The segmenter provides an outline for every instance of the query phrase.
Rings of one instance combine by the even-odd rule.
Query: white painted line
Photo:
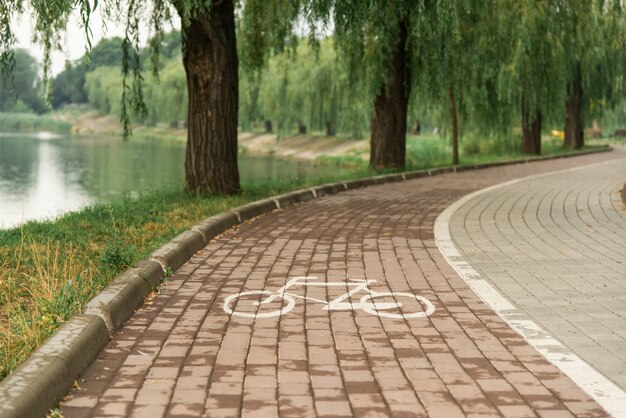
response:
[[[447,261],[481,299],[488,305],[506,322],[549,361],[561,370],[608,412],[612,416],[618,418],[626,418],[626,392],[578,356],[554,337],[541,328],[538,324],[517,308],[500,293],[465,260],[451,239],[449,225],[452,215],[464,204],[476,197],[496,189],[508,186],[521,181],[582,169],[591,165],[578,167],[521,178],[486,188],[472,193],[463,197],[444,210],[437,218],[434,225],[435,239],[439,249]],[[600,162],[594,165],[608,164],[613,161]]]

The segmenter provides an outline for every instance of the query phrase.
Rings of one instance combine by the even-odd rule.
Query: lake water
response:
[[[132,138],[127,143],[118,138],[45,137],[7,134],[0,134],[0,228],[12,227],[28,220],[49,218],[99,202],[107,201],[124,196],[137,197],[142,193],[157,190],[181,189],[184,184],[184,165],[185,143],[169,140],[149,140]],[[311,163],[300,161],[240,155],[239,162],[240,175],[243,185],[269,180],[294,178],[304,179],[320,176],[328,176],[329,168],[318,169]]]

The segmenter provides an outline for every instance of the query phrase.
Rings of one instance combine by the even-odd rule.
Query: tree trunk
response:
[[[298,122],[298,133],[301,134],[306,134],[307,130],[307,126],[300,122]]]
[[[186,73],[189,100],[188,113],[188,135],[185,166],[186,189],[198,193],[225,194],[234,194],[240,190],[237,159],[238,77],[238,67],[233,0],[225,0],[217,5],[213,6],[209,14],[201,14],[191,20],[189,26],[183,28],[185,43],[183,50],[183,62]]]
[[[250,104],[249,113],[247,116],[247,126],[243,129],[249,130],[258,123],[259,119],[259,102],[260,86],[259,77],[255,75],[253,79],[254,85],[250,89]]]
[[[331,121],[326,121],[326,136],[328,137],[332,137],[336,135],[336,131],[334,123]]]
[[[379,169],[405,166],[407,119],[408,102],[410,91],[410,77],[409,58],[406,52],[408,37],[408,23],[403,21],[400,25],[400,34],[398,42],[395,48],[389,70],[390,78],[384,83],[375,99],[372,120],[370,166],[375,169]]]
[[[451,111],[452,127],[453,151],[453,165],[459,165],[459,151],[458,128],[458,120],[456,108],[456,103],[454,94],[452,89],[450,86],[449,90],[450,110]]]
[[[419,120],[415,120],[415,122],[412,128],[411,129],[411,134],[417,136],[419,136],[421,132],[421,125]]]
[[[541,135],[542,115],[540,110],[536,109],[532,114],[523,106],[522,125],[522,153],[541,155]]]
[[[583,97],[581,70],[580,62],[577,62],[573,79],[568,87],[568,98],[566,108],[564,146],[567,148],[573,148],[578,149],[584,146],[584,133],[582,119],[582,101]]]

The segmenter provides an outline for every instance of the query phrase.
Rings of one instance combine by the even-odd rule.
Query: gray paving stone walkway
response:
[[[267,214],[222,234],[175,272],[155,298],[136,313],[83,376],[62,407],[65,417],[124,416],[157,418],[162,416],[325,417],[426,417],[606,417],[601,407],[516,333],[474,293],[445,260],[435,244],[433,226],[438,214],[465,193],[515,178],[617,158],[624,154],[607,153],[580,157],[451,174],[349,191]],[[395,309],[385,309],[401,299],[404,314],[424,312],[428,305],[398,293],[391,297],[374,294],[389,291],[425,296],[436,310],[429,316],[387,317],[375,312],[398,313]],[[316,276],[321,286],[292,286],[286,295],[256,306],[298,276]],[[377,280],[357,295],[352,295],[335,309],[324,309],[326,302],[351,290],[357,279]],[[230,315],[229,310],[252,316]],[[251,292],[233,299],[234,293]]]
[[[458,208],[450,220],[451,237],[466,260],[516,306],[580,357],[626,390],[626,209],[619,193],[626,180],[626,157],[609,162],[525,180],[478,195]]]

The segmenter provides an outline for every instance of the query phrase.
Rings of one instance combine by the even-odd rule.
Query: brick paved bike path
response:
[[[186,416],[302,417],[327,416],[423,416],[444,417],[467,416],[606,416],[602,409],[569,379],[530,346],[471,291],[440,254],[434,242],[433,223],[438,213],[464,194],[508,179],[620,157],[617,152],[444,175],[350,191],[270,213],[219,236],[176,272],[153,300],[137,312],[82,377],[61,410],[66,417],[97,416],[179,417]],[[380,317],[364,310],[323,310],[323,303],[349,291],[348,279],[377,280],[369,285],[371,291],[412,293],[427,298],[436,307],[432,316],[403,319]],[[298,295],[290,311],[277,316],[250,318],[227,314],[224,309],[224,299],[237,292],[258,290],[275,291],[295,276],[317,276],[317,282],[345,282],[343,287],[301,286],[288,291]],[[266,313],[290,307],[289,300],[279,298],[267,305],[241,307]],[[354,295],[349,300],[357,307],[364,294]],[[233,306],[238,310],[246,298],[241,297]],[[405,305],[409,310],[424,309],[418,302],[416,306]]]

